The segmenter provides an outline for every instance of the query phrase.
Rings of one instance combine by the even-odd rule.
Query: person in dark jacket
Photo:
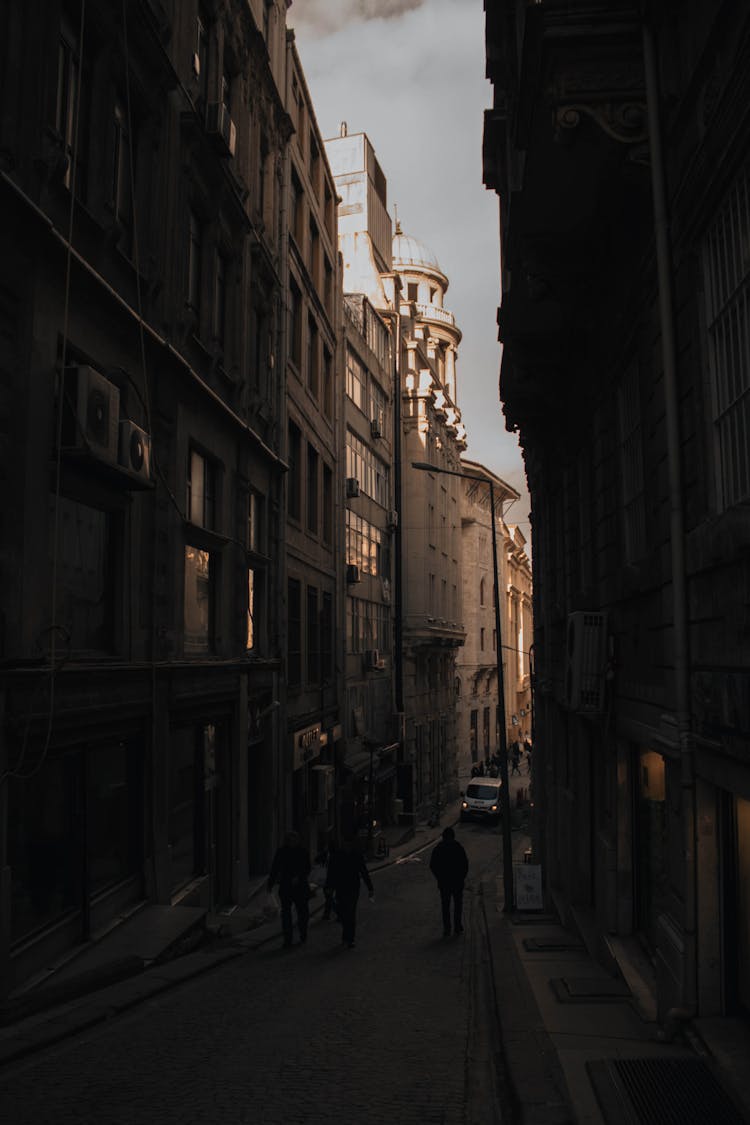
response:
[[[453,828],[448,827],[443,830],[442,839],[433,850],[430,862],[430,868],[437,881],[441,899],[444,932],[444,936],[449,936],[451,932],[451,899],[453,902],[453,919],[454,933],[458,934],[463,932],[462,917],[463,889],[468,870],[468,860],[466,852],[462,845],[456,840]]]
[[[309,854],[297,832],[289,832],[274,857],[267,885],[269,893],[278,882],[281,907],[281,921],[285,948],[291,947],[293,934],[292,905],[295,907],[300,943],[306,943],[309,915],[309,903],[310,891],[308,879],[311,867]]]
[[[366,867],[363,856],[355,840],[344,840],[342,847],[333,852],[329,862],[327,882],[326,886],[332,890],[335,896],[336,909],[342,926],[342,941],[349,949],[355,946],[356,912],[360,891],[360,881],[365,883],[372,901],[374,892],[373,885]]]

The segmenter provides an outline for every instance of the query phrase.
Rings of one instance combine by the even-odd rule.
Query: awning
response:
[[[371,757],[369,751],[362,750],[361,747],[354,746],[347,749],[342,764],[343,768],[355,776],[359,776],[369,773]]]

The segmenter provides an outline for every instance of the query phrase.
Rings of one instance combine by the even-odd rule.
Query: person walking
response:
[[[367,887],[371,902],[373,901],[374,891],[372,882],[366,867],[362,853],[354,839],[346,839],[341,847],[333,852],[329,861],[326,888],[330,888],[335,898],[336,908],[342,927],[342,943],[349,948],[355,948],[356,914],[361,882]]]
[[[453,904],[453,933],[458,934],[463,932],[462,913],[464,883],[468,872],[468,859],[465,849],[456,839],[453,828],[448,827],[443,830],[442,839],[433,850],[430,861],[430,868],[437,881],[441,899],[444,937],[451,934],[451,900]]]
[[[281,918],[284,948],[289,948],[293,943],[292,905],[295,909],[300,943],[304,944],[307,938],[310,890],[308,879],[311,867],[309,854],[298,833],[293,831],[286,834],[283,844],[277,849],[272,864],[267,885],[268,892],[278,883],[281,908]]]
[[[520,776],[520,766],[521,748],[518,741],[514,741],[511,748],[511,764],[512,762],[511,774],[515,773]]]

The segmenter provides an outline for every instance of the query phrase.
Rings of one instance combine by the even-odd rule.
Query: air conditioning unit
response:
[[[360,488],[358,478],[350,477],[352,478],[346,478],[346,498],[357,498],[360,494]]]
[[[604,709],[606,678],[607,648],[607,614],[600,612],[578,611],[569,615],[567,628],[566,703],[571,710],[584,713],[599,713]]]
[[[79,365],[65,370],[63,382],[63,417],[62,448],[67,452],[87,455],[99,461],[114,465],[118,462],[119,389],[95,369],[87,365]]]
[[[380,438],[383,436],[384,424],[384,416],[381,410],[371,421],[371,436],[374,438]]]
[[[385,661],[378,650],[367,650],[364,655],[364,664],[366,669],[371,670],[383,670],[385,667]]]
[[[212,138],[223,155],[234,157],[236,146],[236,128],[226,107],[222,102],[208,104],[206,118],[206,126],[207,132]]]
[[[119,422],[119,465],[131,476],[137,481],[148,485],[151,481],[150,463],[151,459],[151,439],[149,434],[131,421],[126,419]]]
[[[346,579],[347,583],[352,584],[360,582],[361,578],[359,566],[352,564],[347,564]]]
[[[386,521],[388,531],[395,531],[398,526],[398,510],[387,510]]]

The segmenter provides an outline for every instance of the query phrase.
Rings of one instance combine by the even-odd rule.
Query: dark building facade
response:
[[[730,1015],[750,1012],[750,638],[748,620],[750,517],[750,315],[747,296],[750,277],[750,8],[746,2],[703,5],[547,2],[535,5],[487,0],[487,70],[494,86],[494,104],[484,120],[484,179],[500,195],[504,273],[499,325],[503,349],[500,388],[508,428],[520,432],[533,507],[535,748],[536,849],[557,903],[603,957],[641,966],[659,1016]]]
[[[2,667],[0,782],[0,974],[7,991],[145,902],[213,907],[246,901],[251,873],[266,871],[280,828],[279,706],[283,647],[278,614],[284,476],[283,389],[282,193],[284,157],[291,129],[283,98],[285,3],[61,3],[5,5],[0,16],[0,468],[3,480],[0,621]]]

